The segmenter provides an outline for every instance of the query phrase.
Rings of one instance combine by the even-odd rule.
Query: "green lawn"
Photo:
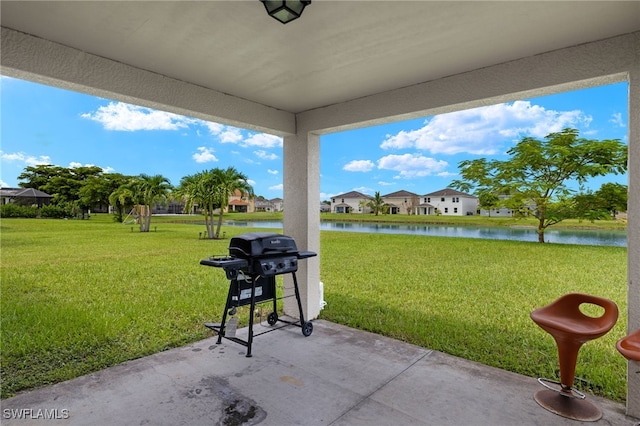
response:
[[[322,232],[320,258],[327,306],[320,317],[530,376],[556,377],[557,357],[553,339],[529,320],[529,312],[565,293],[575,291],[591,293],[615,300],[622,312],[618,323],[608,335],[583,346],[577,368],[578,383],[598,394],[621,402],[625,398],[626,363],[613,347],[626,330],[626,248],[594,247],[400,235]],[[221,270],[199,266],[199,260],[213,254],[227,254],[228,240],[198,240],[199,225],[172,223],[171,218],[154,218],[148,234],[114,222],[106,215],[95,215],[88,221],[2,219],[0,231],[2,253],[1,276],[1,343],[2,399],[24,390],[71,378],[128,360],[191,342],[212,335],[201,323],[220,320],[228,283]],[[225,227],[227,238],[255,229]]]

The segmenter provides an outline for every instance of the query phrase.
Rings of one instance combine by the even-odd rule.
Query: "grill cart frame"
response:
[[[298,251],[294,240],[290,237],[279,234],[257,232],[244,234],[231,239],[228,256],[214,256],[200,261],[200,265],[222,268],[230,282],[221,323],[205,323],[204,325],[218,334],[217,344],[221,343],[224,338],[247,347],[246,357],[252,357],[252,346],[254,337],[292,325],[300,327],[305,338],[312,334],[313,326],[312,321],[305,321],[296,274],[298,267],[298,260],[316,256],[316,252]],[[299,313],[299,320],[293,321],[280,318],[277,313],[277,301],[293,295],[277,297],[276,275],[292,274],[294,291]],[[229,328],[228,315],[235,315],[237,307],[250,305],[248,335],[246,340],[226,334]],[[260,333],[253,333],[255,305],[272,302],[272,310],[267,317],[267,323],[272,327]],[[274,326],[279,322],[283,324],[278,327]]]

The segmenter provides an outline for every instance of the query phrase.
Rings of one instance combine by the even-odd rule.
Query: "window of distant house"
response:
[[[344,203],[344,197],[341,202]]]
[[[448,209],[446,206],[444,209],[444,213],[448,213]]]
[[[454,208],[454,213],[458,213],[458,208],[456,208],[458,207]]]
[[[427,200],[424,202],[429,203],[431,202],[430,197],[428,197],[424,200]]]
[[[459,202],[459,197],[453,197],[452,200],[452,202],[457,203]]]
[[[444,202],[445,201],[445,197],[441,197],[441,202]]]

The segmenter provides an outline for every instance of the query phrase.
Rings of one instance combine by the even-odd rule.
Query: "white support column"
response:
[[[640,58],[629,74],[629,139],[628,143],[629,161],[628,173],[629,179],[628,192],[629,196],[628,205],[627,239],[628,243],[628,332],[634,331],[640,328]],[[640,376],[637,372],[640,368],[640,363],[629,361],[627,372],[627,414],[635,417],[640,418]]]
[[[293,237],[299,250],[315,251],[319,256],[300,261],[297,277],[305,320],[315,319],[320,311],[319,289],[320,275],[319,257],[320,243],[320,152],[319,135],[305,132],[301,134],[284,137],[284,234]],[[297,318],[300,314],[294,297],[285,298],[284,310],[286,314]],[[285,288],[293,288],[293,282],[291,275],[285,274]]]

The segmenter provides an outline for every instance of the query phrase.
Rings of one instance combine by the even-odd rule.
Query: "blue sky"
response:
[[[18,187],[17,176],[29,165],[51,164],[67,167],[90,165],[126,175],[161,174],[177,185],[182,177],[212,168],[233,166],[248,176],[256,194],[270,199],[282,196],[282,140],[278,137],[73,92],[3,76],[0,80],[1,109],[0,184],[4,187]],[[542,137],[566,127],[578,128],[582,137],[594,139],[619,139],[627,144],[628,88],[626,82],[531,99],[321,136],[321,201],[354,190],[368,194],[379,191],[382,195],[400,190],[407,190],[421,195],[444,188],[457,177],[459,162],[466,159],[485,158],[507,159],[505,152],[524,136]],[[627,184],[627,176],[610,176],[591,180],[589,186],[596,191],[604,181]]]

